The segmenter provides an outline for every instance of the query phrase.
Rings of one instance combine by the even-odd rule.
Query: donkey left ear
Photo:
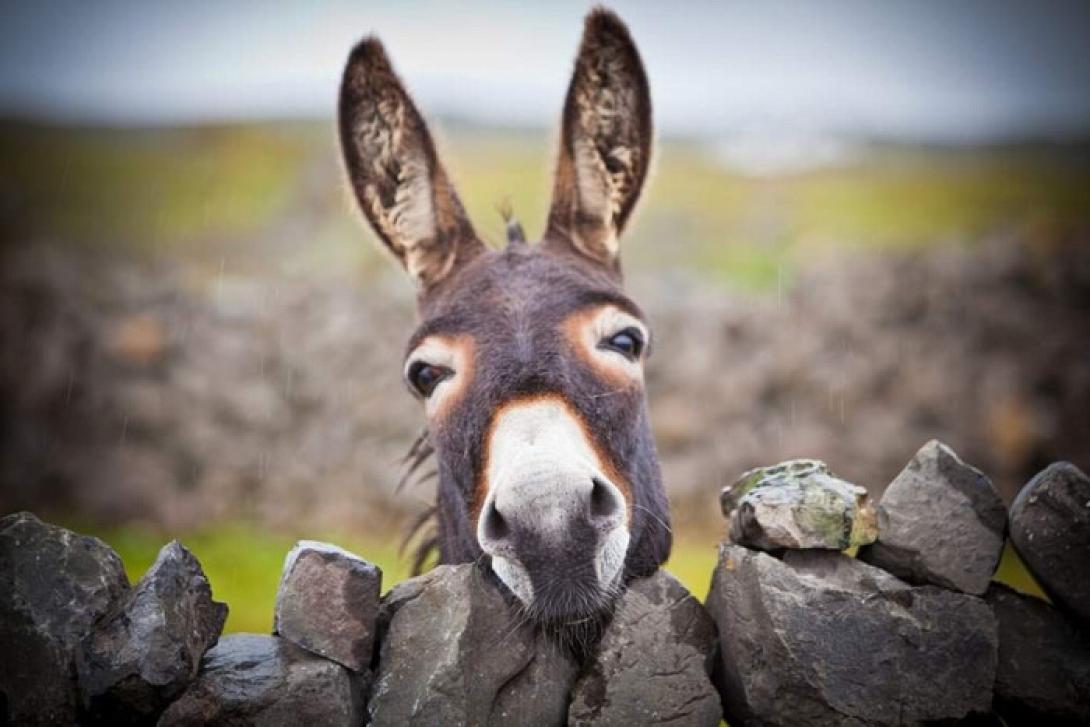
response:
[[[614,271],[619,271],[618,239],[638,199],[649,166],[652,142],[651,102],[647,78],[637,49],[624,23],[614,13],[598,7],[587,16],[582,40],[564,107],[553,198],[545,241],[550,246],[569,246]]]
[[[379,40],[367,37],[352,50],[344,71],[339,98],[339,123],[342,151],[350,180],[359,203],[373,229],[424,291],[450,274],[456,268],[484,250],[439,159],[423,118],[395,73]]]

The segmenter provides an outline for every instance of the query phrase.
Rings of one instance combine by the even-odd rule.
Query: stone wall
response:
[[[403,391],[401,355],[414,321],[412,291],[395,268],[362,284],[350,280],[232,273],[210,276],[168,259],[149,264],[40,244],[0,250],[0,511],[66,512],[94,522],[145,521],[173,531],[239,518],[276,528],[345,531],[411,518],[433,499],[430,481],[398,493],[399,462],[425,423],[414,399]],[[778,295],[757,296],[717,287],[679,272],[628,275],[630,292],[651,317],[656,352],[646,362],[651,421],[676,522],[709,528],[708,488],[722,485],[725,477],[762,463],[819,453],[838,471],[877,495],[922,440],[938,435],[988,471],[1009,500],[1020,485],[1048,462],[1061,457],[1090,468],[1090,341],[1085,334],[1090,300],[1090,244],[1041,255],[1029,242],[1010,240],[971,249],[948,248],[918,255],[849,253],[805,271]]]
[[[475,564],[442,566],[381,593],[381,572],[366,560],[330,544],[302,540],[286,557],[275,609],[275,634],[221,634],[228,606],[217,602],[196,558],[178,542],[168,543],[142,580],[130,587],[118,556],[105,544],[18,512],[0,521],[0,724],[319,725],[716,725],[724,717],[733,725],[1090,724],[1090,597],[1085,568],[1090,551],[1090,479],[1070,464],[1055,463],[1027,483],[1008,514],[990,479],[934,440],[919,450],[877,503],[817,461],[796,461],[748,472],[722,492],[721,503],[729,524],[704,606],[665,571],[628,584],[610,619],[591,629],[544,632],[532,626],[483,568]],[[1008,536],[1050,597],[1051,604],[991,581]]]

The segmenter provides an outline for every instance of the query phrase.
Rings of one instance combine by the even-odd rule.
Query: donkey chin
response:
[[[488,441],[488,494],[478,519],[477,538],[482,550],[490,557],[493,572],[521,602],[531,617],[538,623],[564,625],[590,619],[607,612],[623,584],[624,565],[629,542],[628,509],[623,491],[604,473],[597,453],[579,420],[558,400],[544,400],[509,408],[498,418]]]

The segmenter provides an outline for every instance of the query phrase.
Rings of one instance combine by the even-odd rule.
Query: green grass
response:
[[[297,538],[263,530],[251,525],[237,523],[176,536],[201,562],[211,582],[215,599],[229,603],[230,610],[225,631],[268,633],[271,629],[275,596],[284,557]],[[706,595],[716,561],[716,534],[701,537],[692,535],[680,538],[666,567],[701,601]],[[137,581],[151,564],[168,536],[136,527],[106,529],[82,529],[101,538],[115,548],[124,561],[130,580]],[[398,555],[395,538],[371,539],[328,533],[315,535],[315,539],[328,540],[359,554],[383,568],[384,591],[409,575],[409,560]],[[1008,547],[1004,553],[996,578],[1019,590],[1041,596],[1040,589],[1026,571],[1012,549]]]
[[[23,213],[22,223],[32,233],[95,248],[125,252],[191,254],[226,240],[260,233],[271,220],[286,216],[299,195],[299,179],[309,151],[304,139],[268,126],[181,129],[168,131],[106,131],[0,126],[0,183],[14,191]]]
[[[1026,593],[1048,600],[1043,591],[1033,577],[1028,571],[1020,558],[1008,541],[1004,550],[1003,555],[994,579],[1022,592]]]
[[[936,244],[968,244],[1001,231],[1019,231],[1047,242],[1090,220],[1090,167],[1084,150],[1035,147],[968,150],[878,146],[847,167],[769,179],[750,178],[725,171],[707,145],[668,138],[659,144],[655,169],[624,243],[627,270],[686,267],[731,284],[764,291],[783,284],[806,259],[829,248],[907,249]],[[127,253],[169,254],[194,259],[209,258],[217,268],[226,256],[230,268],[256,266],[367,271],[388,263],[364,230],[344,182],[331,123],[237,125],[148,131],[92,130],[0,125],[0,191],[13,191],[19,224],[31,234]],[[498,204],[508,201],[532,238],[541,233],[551,192],[552,145],[549,133],[536,131],[491,131],[456,127],[441,137],[441,152],[481,236],[497,245],[504,239]]]
[[[627,269],[654,269],[665,266],[686,266],[745,287],[769,290],[784,282],[807,256],[834,247],[901,249],[944,243],[968,244],[992,233],[1012,229],[1047,235],[1088,219],[1090,204],[1090,165],[1070,161],[1051,149],[1000,149],[966,150],[878,147],[851,166],[772,179],[754,179],[730,173],[718,164],[704,145],[667,139],[659,145],[656,166],[624,245]],[[502,240],[502,224],[494,209],[499,201],[508,198],[532,237],[542,231],[549,196],[552,152],[546,134],[528,133],[454,135],[447,145],[454,175],[471,215],[487,240]]]
[[[177,539],[197,556],[209,578],[215,599],[228,603],[230,610],[225,628],[226,632],[246,632],[267,633],[271,631],[275,596],[285,555],[297,539],[288,535],[271,533],[252,525],[235,523],[197,532],[176,535]],[[130,581],[137,581],[152,563],[167,537],[152,530],[130,527],[88,531],[110,544],[122,556]],[[395,538],[372,541],[326,533],[321,539],[336,543],[365,557],[383,570],[384,589],[409,576],[410,562],[398,555]]]

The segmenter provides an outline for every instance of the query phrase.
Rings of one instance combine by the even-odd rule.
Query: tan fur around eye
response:
[[[419,360],[436,365],[446,366],[454,371],[454,377],[447,381],[441,383],[434,393],[424,403],[426,415],[431,423],[439,426],[463,398],[474,377],[475,371],[475,341],[470,335],[458,335],[454,336],[436,335],[426,339],[406,358],[406,370],[412,362]]]
[[[569,316],[562,324],[562,331],[568,344],[578,357],[594,371],[596,375],[618,388],[643,385],[642,363],[626,363],[615,356],[598,348],[599,340],[598,322],[602,316],[616,310],[611,304],[579,310]]]

